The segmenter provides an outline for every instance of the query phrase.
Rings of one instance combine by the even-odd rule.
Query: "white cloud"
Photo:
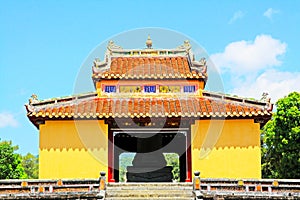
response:
[[[211,55],[211,59],[221,72],[228,69],[231,73],[238,74],[245,74],[250,72],[255,73],[259,72],[261,69],[265,69],[269,67],[277,66],[281,65],[280,57],[286,52],[287,45],[279,40],[275,39],[268,35],[257,35],[254,41],[246,41],[244,40],[231,43],[226,46],[224,52]]]
[[[17,127],[18,125],[18,123],[13,114],[7,112],[3,112],[1,113],[0,114],[0,128],[9,127]]]
[[[243,83],[236,86],[231,92],[240,96],[249,97],[253,97],[257,99],[260,99],[263,92],[268,92],[271,98],[272,102],[276,102],[278,99],[283,97],[294,91],[300,91],[300,86],[299,82],[300,78],[300,72],[283,72],[272,69],[264,72],[252,81],[247,81]]]
[[[224,79],[229,81],[225,83],[230,88],[228,92],[240,96],[249,97],[253,97],[257,99],[260,99],[263,92],[268,92],[273,102],[276,102],[278,99],[283,97],[294,91],[300,91],[300,86],[299,82],[300,78],[300,72],[279,71],[276,67],[281,66],[282,62],[281,58],[286,53],[287,44],[277,39],[272,38],[270,35],[257,35],[254,41],[239,41],[228,44],[223,52],[211,55],[210,57],[215,65],[219,70]]]
[[[245,14],[244,12],[243,14],[243,12],[239,10],[240,11],[236,11],[233,16],[229,21],[228,23],[231,24],[237,20],[243,18]]]
[[[272,8],[268,8],[263,14],[263,16],[268,17],[266,18],[272,19],[272,18],[274,14],[277,14],[281,11],[277,10],[276,10]]]

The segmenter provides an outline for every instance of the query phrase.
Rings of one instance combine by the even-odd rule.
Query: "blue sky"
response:
[[[23,154],[29,152],[38,154],[38,131],[27,119],[24,106],[33,92],[41,99],[70,95],[73,94],[76,78],[86,58],[95,47],[112,37],[120,33],[139,28],[150,27],[158,27],[176,31],[183,34],[204,47],[223,80],[225,92],[242,96],[259,98],[264,91],[269,92],[273,102],[293,91],[300,91],[299,81],[300,77],[299,62],[300,42],[299,38],[300,32],[300,1],[294,1],[157,1],[66,1],[20,1],[8,1],[0,0],[0,89],[1,93],[0,116],[0,139],[5,140],[12,140],[14,145],[19,145],[19,152]]]

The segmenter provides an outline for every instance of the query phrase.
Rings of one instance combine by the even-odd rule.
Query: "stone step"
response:
[[[116,185],[114,186],[121,185],[149,185],[158,186],[162,185],[183,186],[187,185],[188,186],[192,186],[192,182],[108,182],[107,185]]]
[[[192,197],[192,191],[186,190],[187,191],[181,190],[140,190],[134,190],[136,191],[128,190],[119,190],[117,191],[112,191],[108,192],[107,190],[107,197],[115,197],[113,196],[124,197],[132,196],[139,197],[146,197],[144,196],[151,197],[178,197],[182,196],[187,197]]]
[[[152,199],[172,200],[170,199],[181,200],[192,200],[193,198],[192,187],[192,183],[108,183],[106,191],[106,200],[124,200],[128,199],[129,200]]]
[[[164,187],[164,186],[156,188],[152,187],[148,187],[142,186],[143,187],[135,186],[133,187],[107,187],[107,191],[111,191],[112,189],[112,191],[127,190],[153,190],[151,189],[156,190],[190,190],[193,188],[191,187]]]
[[[155,200],[152,198],[138,197],[140,198],[135,197],[131,199],[132,198],[128,198],[124,199],[124,197],[114,197],[112,198],[105,198],[105,200],[125,200],[129,199],[134,200]],[[194,198],[178,197],[173,197],[169,198],[163,197],[158,197],[154,199],[163,200],[194,200]]]
[[[189,189],[193,187],[192,183],[165,183],[167,184],[161,183],[108,183],[107,186],[107,188],[142,188],[162,188],[160,187],[169,188],[175,188],[173,189],[184,188]]]

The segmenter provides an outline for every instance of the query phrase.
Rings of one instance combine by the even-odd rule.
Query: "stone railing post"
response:
[[[99,193],[96,195],[97,199],[105,199],[106,189],[106,176],[105,178],[106,173],[104,172],[100,172],[99,183]]]
[[[203,195],[200,190],[201,190],[200,179],[200,173],[199,171],[195,171],[194,173],[193,186],[193,191],[195,199],[196,200],[201,200],[203,199]]]
[[[193,190],[200,190],[201,189],[200,186],[200,172],[199,171],[195,171],[194,173],[193,186]]]
[[[106,190],[106,176],[105,178],[106,173],[104,172],[100,172],[99,185],[99,190],[101,191],[102,190]]]

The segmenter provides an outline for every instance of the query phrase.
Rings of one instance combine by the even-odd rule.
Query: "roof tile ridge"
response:
[[[221,114],[219,104],[217,101],[214,101],[212,105],[213,105],[213,113],[217,116],[221,116]],[[214,110],[215,107],[216,110]]]
[[[162,68],[165,67],[167,67],[162,65],[162,61],[161,60],[157,58],[156,61],[159,61],[159,65],[157,67],[159,70],[159,75],[158,73],[159,77],[158,75],[159,78],[162,77],[161,72]]]
[[[204,104],[206,108],[207,114],[206,115],[207,117],[211,117],[211,115],[213,112],[213,108],[212,103],[213,99],[212,98],[208,98],[204,100]],[[208,104],[209,101],[209,106]]]
[[[123,58],[135,58],[133,59],[140,58],[165,58],[169,57],[167,58],[179,57],[186,58],[189,56],[187,55],[165,54],[161,55],[157,54],[159,55],[112,55],[108,56],[112,59]]]
[[[178,57],[176,60],[176,68],[174,69],[173,67],[173,76],[175,76],[175,72],[176,74],[179,70],[179,68]]]
[[[200,103],[201,99],[199,98],[195,98],[193,99],[195,102],[195,106],[196,104],[195,108],[196,116],[198,116],[198,118],[201,114],[201,110]]]
[[[188,100],[191,104],[192,110],[194,112],[191,112],[191,115],[195,117],[196,117],[197,113],[197,108],[196,110],[195,101],[194,103],[195,99],[193,98],[188,98]]]
[[[267,102],[260,100],[254,100],[242,97],[236,96],[231,96],[226,94],[213,92],[209,91],[203,90],[203,96],[209,98],[216,100],[217,99],[224,101],[230,102],[232,103],[245,105],[249,105],[257,107],[260,107],[268,105],[268,102]]]
[[[51,99],[38,100],[38,102],[33,103],[29,106],[37,107],[35,106],[55,105],[59,105],[68,104],[68,102],[71,102],[75,100],[79,100],[84,99],[93,98],[97,96],[97,92],[87,92],[89,93],[78,94],[67,96],[59,97],[49,98]]]

